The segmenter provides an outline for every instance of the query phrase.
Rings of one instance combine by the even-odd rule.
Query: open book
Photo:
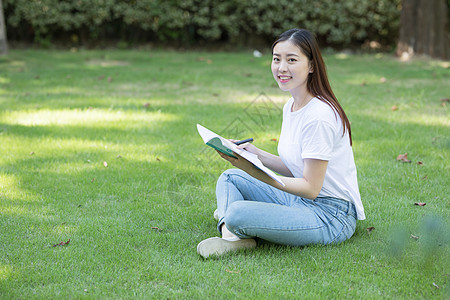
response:
[[[206,145],[207,145],[225,154],[236,158],[235,153],[246,159],[254,165],[283,186],[285,186],[280,177],[271,170],[264,166],[262,162],[258,159],[257,155],[243,149],[238,149],[236,145],[233,142],[218,135],[204,127],[198,124],[197,123],[197,128],[199,133]]]

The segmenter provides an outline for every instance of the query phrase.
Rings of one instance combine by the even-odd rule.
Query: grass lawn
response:
[[[7,57],[0,57],[0,299],[57,298],[155,298],[159,299],[202,298],[225,299],[357,298],[442,299],[450,297],[449,208],[450,103],[440,100],[450,97],[450,71],[448,63],[425,60],[400,62],[389,55],[356,55],[330,54],[325,57],[332,85],[352,124],[354,148],[360,189],[368,220],[358,222],[355,237],[340,245],[297,248],[261,243],[257,248],[205,261],[196,254],[196,245],[203,239],[217,235],[213,213],[215,206],[215,180],[229,166],[204,145],[196,130],[196,122],[230,138],[254,137],[256,146],[275,153],[281,122],[281,107],[290,95],[278,90],[270,71],[270,55],[255,59],[250,53],[227,53],[152,51],[62,51],[12,50]],[[397,162],[396,157],[405,152],[412,163]]]

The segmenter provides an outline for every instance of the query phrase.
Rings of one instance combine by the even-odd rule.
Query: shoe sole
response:
[[[242,239],[235,241],[230,241],[217,237],[213,237],[202,241],[198,244],[197,249],[198,254],[202,256],[203,258],[207,258],[212,255],[220,256],[226,253],[243,249],[248,249],[256,247],[256,241],[253,239]]]

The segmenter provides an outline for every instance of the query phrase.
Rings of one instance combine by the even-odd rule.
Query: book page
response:
[[[197,128],[200,135],[205,143],[206,144],[215,138],[219,138],[223,145],[227,148],[240,155],[240,151],[241,152],[245,151],[241,149],[238,149],[236,145],[227,139],[224,138],[218,135],[204,127],[199,124],[197,124]]]

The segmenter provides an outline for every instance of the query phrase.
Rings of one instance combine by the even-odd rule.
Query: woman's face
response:
[[[274,78],[277,82],[281,90],[291,92],[291,94],[296,94],[299,92],[305,93],[307,80],[310,71],[312,72],[308,58],[303,53],[298,46],[297,46],[287,39],[287,41],[283,41],[276,44],[273,50],[273,55],[271,68]]]

